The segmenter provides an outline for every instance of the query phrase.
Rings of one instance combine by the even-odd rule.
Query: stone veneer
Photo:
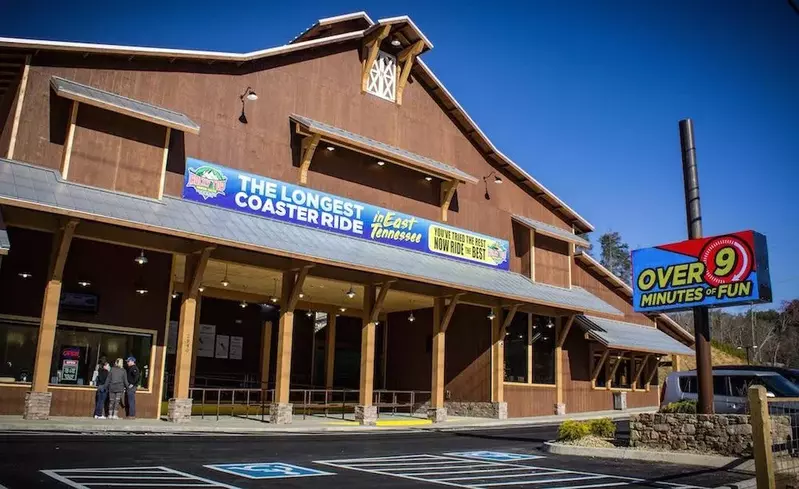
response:
[[[185,399],[173,398],[168,400],[168,421],[176,423],[187,423],[191,421],[192,413],[192,399]]]
[[[642,447],[661,450],[690,450],[716,453],[729,456],[748,456],[752,454],[753,438],[749,415],[708,415],[657,413],[631,415],[630,422],[630,446],[635,447]],[[791,425],[790,418],[786,416],[774,416],[772,420],[772,438],[774,443],[784,443],[791,435]]]
[[[287,403],[274,403],[270,405],[270,423],[275,424],[291,424],[293,420],[293,404]]]
[[[445,405],[446,411],[449,416],[476,417],[495,419],[507,419],[507,403],[485,402],[477,402],[445,401]],[[414,414],[422,416],[429,415],[431,409],[429,401],[421,404],[414,410]]]
[[[48,420],[49,418],[52,396],[52,392],[40,392],[28,391],[25,396],[25,401],[23,419],[30,420]]]
[[[367,426],[375,426],[377,422],[378,416],[378,410],[377,406],[370,406],[356,405],[354,414],[355,420],[359,422],[359,424]]]

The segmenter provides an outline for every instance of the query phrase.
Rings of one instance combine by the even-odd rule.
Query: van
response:
[[[799,387],[775,372],[766,370],[724,369],[713,369],[714,411],[719,414],[744,414],[747,410],[747,404],[748,388],[753,385],[761,385],[765,387],[769,397],[782,397],[799,398]],[[698,382],[696,370],[691,371],[675,372],[668,375],[664,384],[661,397],[661,406],[682,400],[698,400]]]

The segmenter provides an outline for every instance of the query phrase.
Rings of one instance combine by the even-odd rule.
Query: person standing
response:
[[[94,414],[94,419],[106,419],[106,401],[108,397],[108,382],[110,366],[103,356],[98,363],[97,370],[95,375],[96,395],[96,400]]]
[[[124,363],[122,358],[117,358],[114,365],[110,370],[107,381],[108,385],[108,390],[110,398],[109,407],[109,419],[119,419],[117,412],[121,402],[127,383],[127,373],[123,367]]]
[[[126,403],[127,417],[134,420],[136,416],[136,409],[135,396],[140,380],[140,372],[137,366],[135,357],[129,356],[127,359],[127,376]]]

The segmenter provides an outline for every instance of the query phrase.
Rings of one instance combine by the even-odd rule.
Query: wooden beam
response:
[[[505,332],[506,332],[514,318],[515,315],[521,305],[519,304],[515,304],[511,306],[511,307],[505,318],[502,327],[503,336]]]
[[[362,69],[362,92],[366,92],[370,71],[378,55],[380,44],[388,35],[390,33],[391,25],[384,25],[379,28],[364,40],[363,47],[365,54]]]
[[[592,384],[595,382],[609,355],[610,351],[609,349],[606,349],[600,359],[598,363],[594,366],[594,370],[592,372],[591,378]]]
[[[272,335],[273,325],[272,321],[264,321],[262,330],[261,353],[261,389],[268,389],[270,370],[271,355]]]
[[[199,288],[202,283],[203,276],[211,253],[215,247],[210,246],[203,248],[191,261],[188,255],[186,258],[186,266],[184,280],[187,287],[184,288],[184,294],[190,297],[196,297],[199,291]]]
[[[13,159],[17,138],[20,120],[22,112],[23,103],[25,98],[29,73],[31,57],[29,54],[25,59],[25,63],[18,93],[13,121],[12,122],[9,144],[7,155],[7,159]]]
[[[608,376],[606,387],[609,391],[612,388],[613,378],[618,369],[621,364],[625,360],[622,355],[617,355],[616,360]]]
[[[285,302],[281,305],[288,310],[293,312],[295,309],[299,299],[299,295],[302,290],[304,282],[308,274],[309,270],[313,265],[304,265],[297,272],[289,271],[283,273],[283,281],[285,282],[289,279],[290,287],[290,292],[287,297]]]
[[[293,297],[297,297],[300,287],[296,287],[297,281],[295,277],[301,272],[290,271],[283,271],[282,277],[280,303],[281,303],[278,331],[277,360],[274,403],[284,405],[290,403],[290,378],[294,315],[294,309],[290,307]],[[274,420],[277,413],[273,411],[272,415]]]
[[[639,380],[641,375],[649,362],[652,355],[651,354],[647,354],[639,367],[635,373],[633,378],[635,383],[637,383],[632,386],[635,387]]]
[[[362,320],[361,341],[360,376],[359,389],[359,406],[370,407],[373,403],[373,396],[375,332],[375,323],[370,321],[371,311],[374,310],[376,301],[375,296],[375,285],[366,285],[364,288],[363,307],[364,315]]]
[[[75,231],[79,221],[74,219],[64,223],[54,235],[52,243],[50,259],[49,263],[48,280],[61,281],[69,250]]]
[[[73,101],[69,120],[65,142],[63,149],[61,167],[61,175],[64,180],[68,179],[71,155],[75,132],[76,123],[78,112],[79,104],[77,101]]]
[[[491,402],[504,402],[504,339],[505,337],[503,325],[503,311],[502,307],[493,307],[494,317],[491,321],[492,336],[491,357],[492,362],[491,385]]]
[[[158,198],[160,201],[163,197],[165,178],[167,163],[168,159],[169,145],[171,134],[171,127],[166,128],[165,140],[163,148],[162,161],[160,177],[160,181],[158,189]]]
[[[299,183],[303,185],[307,184],[307,180],[308,172],[313,156],[322,136],[318,133],[303,139],[302,148],[302,157],[299,169]]]
[[[655,357],[657,360],[654,366],[650,372],[646,381],[645,385],[648,386],[650,385],[652,380],[657,373],[658,372],[659,364],[659,357]]]
[[[561,329],[558,336],[557,343],[556,347],[561,347],[563,346],[573,324],[576,316],[571,314],[568,318],[565,324]]]
[[[681,371],[680,359],[679,355],[673,353],[672,358],[672,368],[674,372],[678,372]]]
[[[432,349],[432,368],[431,391],[431,408],[434,409],[444,408],[445,370],[445,332],[443,327],[442,316],[445,298],[436,298],[434,301],[432,322],[433,326]]]
[[[391,284],[395,282],[394,280],[390,280],[383,283],[380,289],[379,293],[372,309],[369,315],[369,322],[376,322],[381,311],[388,292],[390,290]]]
[[[326,336],[325,361],[325,386],[328,390],[334,387],[335,348],[336,344],[336,325],[337,319],[335,313],[328,313],[328,322]]]
[[[441,221],[446,222],[448,218],[448,210],[450,206],[452,200],[457,189],[459,181],[447,181],[442,183],[441,190]]]
[[[402,65],[400,76],[397,82],[396,91],[396,101],[397,105],[401,105],[403,100],[403,93],[416,57],[424,48],[424,41],[420,40],[405,49],[398,55],[398,62],[403,64]]]
[[[530,277],[533,282],[537,281],[536,280],[535,252],[535,231],[531,228],[529,229],[530,251],[529,255],[530,259]]]
[[[447,332],[446,331],[454,313],[455,307],[457,306],[460,296],[464,294],[460,293],[452,296],[448,305],[445,312],[441,322],[441,328],[443,332]]]

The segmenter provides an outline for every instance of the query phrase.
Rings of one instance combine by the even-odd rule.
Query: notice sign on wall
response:
[[[236,360],[241,360],[243,356],[243,342],[244,338],[240,336],[230,336],[229,354],[229,358]]]
[[[444,226],[435,222],[402,213],[225,167],[187,157],[182,196],[186,199],[273,219],[393,246],[506,270],[508,266],[509,242],[503,240],[461,229]]]
[[[633,251],[632,256],[633,271],[634,309],[639,312],[651,312],[684,309],[700,306],[720,307],[746,303],[771,302],[772,296],[765,236],[753,231],[745,231],[726,235],[692,240]]]
[[[229,355],[230,335],[217,335],[216,339],[215,358],[222,359],[227,359]]]
[[[213,358],[215,350],[215,339],[216,333],[215,325],[209,325],[199,324],[197,356],[207,358]]]

